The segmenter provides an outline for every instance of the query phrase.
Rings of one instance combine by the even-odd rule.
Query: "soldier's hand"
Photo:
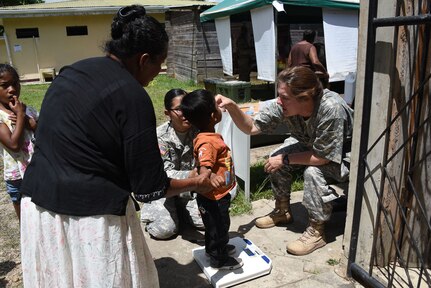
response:
[[[266,162],[264,166],[264,171],[267,173],[273,173],[280,169],[283,165],[283,156],[284,155],[280,154],[269,158]]]
[[[215,97],[216,104],[217,104],[220,109],[224,112],[226,111],[228,106],[232,105],[236,105],[236,103],[231,99],[220,94],[217,94]]]

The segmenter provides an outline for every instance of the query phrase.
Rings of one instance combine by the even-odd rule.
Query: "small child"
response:
[[[184,116],[190,123],[198,128],[199,132],[193,143],[194,151],[194,155],[199,173],[208,169],[212,170],[211,179],[212,185],[218,188],[204,195],[197,194],[197,202],[205,227],[205,249],[207,254],[210,258],[210,267],[223,270],[231,270],[239,268],[243,265],[241,259],[229,257],[235,253],[235,246],[228,244],[229,240],[229,233],[230,222],[229,211],[231,196],[229,192],[235,185],[235,177],[234,168],[229,147],[225,143],[221,135],[215,132],[214,125],[221,121],[221,112],[216,104],[214,96],[210,91],[204,90],[196,90],[184,96],[180,106]]]
[[[17,71],[11,66],[7,64],[0,64],[0,149],[3,150],[3,159],[4,179],[6,183],[6,189],[12,200],[17,217],[20,219],[20,202],[21,198],[20,189],[21,182],[26,168],[30,161],[33,153],[33,145],[32,140],[37,124],[38,113],[35,109],[28,107],[19,100],[20,90],[20,80]]]

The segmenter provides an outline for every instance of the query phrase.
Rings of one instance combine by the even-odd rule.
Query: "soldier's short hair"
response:
[[[288,68],[282,71],[278,75],[278,81],[287,85],[290,89],[294,97],[298,99],[298,101],[306,101],[311,98],[314,102],[320,99],[323,93],[322,85],[315,73],[310,68],[302,66],[296,66],[294,67]]]
[[[181,89],[171,89],[165,94],[164,101],[164,105],[166,110],[170,110],[172,107],[172,103],[173,99],[179,96],[183,96],[187,94],[187,93],[185,90]]]

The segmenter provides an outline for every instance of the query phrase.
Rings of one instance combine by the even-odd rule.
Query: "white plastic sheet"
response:
[[[263,6],[263,7],[251,10],[251,15],[253,28],[253,32],[255,44],[257,68],[258,73],[257,78],[261,80],[270,81],[275,81],[276,75],[276,63],[275,59],[276,51],[276,45],[274,17],[273,5]]]
[[[215,19],[215,23],[218,41],[223,67],[223,72],[228,75],[233,76],[232,48],[231,31],[230,20],[229,16],[224,18],[219,18]]]
[[[339,81],[343,81],[349,72],[355,72],[357,67],[358,26],[358,10],[336,9],[331,9],[323,8],[322,10],[325,41],[325,49],[327,68],[330,78],[330,82]]]

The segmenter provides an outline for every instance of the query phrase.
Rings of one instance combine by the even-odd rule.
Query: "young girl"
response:
[[[3,159],[4,179],[6,183],[6,189],[12,200],[17,217],[20,218],[20,202],[21,198],[20,189],[21,182],[26,168],[30,161],[33,151],[33,132],[36,130],[38,113],[35,109],[28,107],[19,100],[20,90],[20,82],[18,73],[13,67],[7,64],[0,64],[0,148],[2,151]]]

